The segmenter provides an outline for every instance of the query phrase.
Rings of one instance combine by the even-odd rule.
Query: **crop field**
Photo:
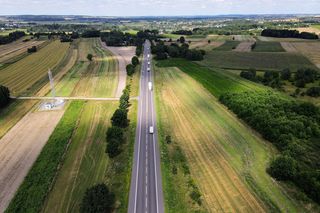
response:
[[[171,135],[185,153],[191,168],[192,174],[198,184],[203,194],[203,198],[210,209],[230,211],[230,208],[239,208],[245,211],[250,211],[250,204],[251,205],[258,205],[254,211],[259,211],[259,207],[290,212],[299,210],[299,208],[271,178],[266,172],[269,160],[274,156],[275,152],[272,147],[239,121],[234,115],[227,110],[206,90],[194,80],[176,68],[157,68],[157,76],[156,74],[158,108],[160,119],[161,132],[165,135]],[[200,68],[193,73],[189,71],[186,72],[202,83],[206,88],[211,86],[211,93],[219,97],[220,92],[216,90],[215,86],[203,84],[209,77],[204,75],[202,80],[193,74],[202,75],[207,71],[199,72]],[[241,193],[243,190],[250,194],[246,198],[253,199],[249,205],[246,200],[241,199]],[[236,183],[236,186],[229,185],[227,176],[231,174],[234,179],[229,182]],[[255,86],[251,87],[246,87],[247,90],[258,90]],[[233,201],[227,201],[230,197],[232,198],[233,193],[237,194],[236,198],[231,199]],[[228,91],[239,91],[235,86]],[[254,196],[254,194],[264,202],[264,205]],[[185,65],[190,68],[190,63]],[[214,80],[214,76],[209,80]],[[228,82],[232,85],[232,80]],[[223,183],[228,185],[223,187]],[[219,207],[219,202],[222,203]]]
[[[112,54],[108,51],[101,49],[100,42],[96,39],[84,39],[80,41],[78,50],[79,54],[77,62],[73,66],[56,85],[56,92],[58,96],[73,96],[96,97],[114,97],[117,88],[118,82],[118,66],[117,61]],[[89,62],[85,56],[90,53],[94,55],[93,61]]]
[[[0,110],[0,139],[5,135],[7,131],[11,129],[27,112],[37,103],[37,101],[31,100],[18,100],[13,102],[10,105],[4,109]]]
[[[88,102],[84,107],[83,111],[79,119],[78,127],[73,135],[62,167],[56,179],[55,183],[46,203],[44,212],[75,212],[79,210],[79,206],[86,189],[97,183],[105,182],[109,178],[106,176],[109,160],[105,152],[106,143],[105,138],[105,132],[110,124],[110,119],[118,104],[117,102],[104,103],[102,102]]]
[[[298,41],[296,42],[302,41],[306,41],[305,39],[295,38],[283,38],[269,37],[261,36],[257,36],[257,38],[259,41],[272,42],[293,42]]]
[[[275,53],[255,52],[251,52],[243,53],[245,52],[223,51],[212,51],[207,53],[204,60],[200,62],[200,64],[211,67],[214,67],[230,69],[247,69],[254,68],[258,70],[281,70],[287,68],[294,70],[301,68],[309,68],[316,69],[315,65],[312,64],[307,58],[300,54],[292,53]]]
[[[156,73],[157,93],[157,107],[162,135],[171,135],[173,139],[180,147],[185,154],[191,170],[191,174],[201,191],[204,207],[212,212],[263,212],[269,209],[276,211],[280,210],[291,212],[299,211],[299,207],[292,202],[281,189],[269,176],[266,172],[266,168],[274,153],[273,149],[250,129],[240,122],[237,118],[218,102],[219,101],[193,79],[176,68],[159,68]],[[164,178],[164,190],[169,212],[176,212],[179,204],[184,204],[187,208],[190,204],[186,202],[184,193],[179,191],[174,195],[165,194],[168,190],[166,175]],[[178,170],[177,174],[183,172]],[[174,198],[174,202],[169,201]]]
[[[128,195],[129,183],[129,179],[127,180],[127,173],[123,174],[114,174],[115,164],[122,162],[118,158],[116,163],[109,159],[105,152],[106,146],[106,141],[105,136],[106,130],[111,124],[110,119],[113,113],[118,106],[118,102],[89,102],[85,104],[83,111],[79,117],[77,128],[73,135],[65,157],[63,165],[60,170],[50,193],[44,207],[44,212],[78,212],[81,201],[87,188],[99,183],[105,183],[110,186],[112,191],[114,191],[121,202],[121,212],[125,212],[127,207],[125,203]],[[135,129],[136,104],[134,102],[129,115],[132,120],[131,129]],[[132,148],[123,153],[128,157],[121,156],[122,160],[131,165],[131,154]],[[127,144],[129,148],[133,144]],[[118,186],[120,180],[122,186]],[[131,167],[129,169],[131,172]]]
[[[33,150],[33,152],[37,151],[41,154],[37,157],[35,162],[30,162],[32,166],[16,193],[9,206],[7,210],[9,212],[16,212],[22,209],[27,212],[39,212],[46,197],[51,187],[55,175],[58,170],[58,167],[61,162],[64,153],[74,130],[76,128],[77,120],[80,114],[84,103],[79,101],[73,101],[68,106],[65,113],[61,110],[48,112],[38,112],[33,114],[37,115],[36,119],[31,119],[22,125],[26,135],[22,138],[27,138],[31,143],[33,145],[36,139],[32,138],[38,136],[43,140],[44,136],[49,130],[53,130],[52,135],[48,134],[49,139],[42,141],[43,149],[39,148]],[[28,136],[31,132],[36,132],[30,137]],[[21,126],[20,126],[14,126],[19,131]],[[29,123],[34,123],[34,127],[27,124]],[[20,137],[17,133],[15,137]],[[23,154],[28,153],[25,150]],[[47,113],[47,117],[43,117],[46,115]],[[34,131],[35,128],[38,131]],[[53,117],[48,117],[50,115]]]
[[[224,41],[211,41],[209,44],[207,39],[199,41],[195,41],[190,44],[189,43],[190,48],[195,49],[202,49],[208,51],[210,51],[211,50],[219,47],[225,43]]]
[[[31,88],[35,83],[41,79],[46,75],[49,68],[53,69],[62,59],[66,53],[67,49],[69,48],[69,44],[58,41],[53,41],[39,51],[30,55],[7,67],[1,70],[0,71],[0,84],[7,86],[10,90],[12,95],[17,96]]]
[[[235,49],[233,49],[233,51],[238,52],[251,52],[252,46],[254,43],[255,42],[250,41],[252,42],[247,41],[245,42],[241,42],[241,43],[237,45]]]
[[[301,53],[305,56],[312,62],[320,69],[320,42],[295,42],[291,44]]]
[[[22,42],[20,39],[19,41],[13,42],[9,44],[3,45],[1,45],[0,54],[0,64],[5,62],[11,59],[24,53],[27,53],[27,49],[33,46],[39,46],[45,42],[46,41],[34,41]]]
[[[235,49],[240,43],[239,41],[226,41],[224,44],[214,49],[214,51],[231,51]]]
[[[254,49],[252,50],[255,52],[285,52],[285,51],[281,45],[280,42],[266,42],[258,41],[257,43],[256,41],[256,45]]]
[[[43,147],[44,147],[49,137],[65,111],[59,110],[56,111],[46,112],[32,112],[27,114],[0,140],[0,154],[1,158],[0,169],[0,186],[1,190],[0,195],[0,211],[3,212],[5,208],[9,203],[30,169],[36,160]]]
[[[233,40],[239,41],[254,42],[257,40],[253,37],[249,35],[233,35],[235,36],[231,36],[235,39]]]

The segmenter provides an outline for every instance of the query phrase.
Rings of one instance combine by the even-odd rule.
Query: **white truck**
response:
[[[152,134],[154,133],[154,128],[155,127],[151,126],[149,128],[149,133]]]
[[[150,67],[149,68],[148,66],[147,71],[150,72]]]
[[[150,61],[148,61],[148,65],[150,65]]]
[[[150,58],[150,54],[147,54],[147,57]]]
[[[152,82],[148,82],[148,87],[151,92],[152,90]]]

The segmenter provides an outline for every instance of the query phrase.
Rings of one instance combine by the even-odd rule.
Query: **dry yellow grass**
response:
[[[24,92],[46,75],[49,68],[54,68],[61,60],[65,55],[66,52],[69,47],[69,43],[62,43],[57,40],[52,42],[37,52],[32,54],[13,64],[5,68],[0,71],[0,84],[7,86],[10,90],[12,95],[18,95]]]
[[[229,122],[239,123],[238,121],[227,112],[212,96],[190,77],[175,68],[159,69],[156,78],[161,102],[160,111],[162,124],[180,146],[187,157],[191,169],[191,173],[199,187],[202,193],[204,202],[207,209],[212,212],[264,212],[265,210],[259,199],[247,188],[238,174],[229,163],[227,154],[223,147],[223,143],[233,143],[232,141],[237,139],[233,132],[233,126],[220,120],[212,120],[214,113],[224,113]]]
[[[46,41],[33,41],[23,42],[20,40],[9,44],[3,45],[1,46],[0,53],[0,63],[2,63],[14,57],[24,53],[27,53],[27,49],[33,46],[39,46]]]

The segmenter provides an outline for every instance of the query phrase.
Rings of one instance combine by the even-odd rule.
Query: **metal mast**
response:
[[[50,80],[51,92],[53,98],[55,98],[55,94],[54,81],[53,79],[51,70],[49,68],[48,72],[49,80]]]

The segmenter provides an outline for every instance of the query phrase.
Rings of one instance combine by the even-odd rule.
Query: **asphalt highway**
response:
[[[153,80],[153,73],[151,63],[152,58],[150,48],[150,42],[146,41],[144,45],[143,59],[142,63],[140,85],[140,91],[138,109],[138,119],[136,133],[134,153],[134,159],[132,171],[129,199],[128,213],[164,213],[163,194],[161,176],[160,159],[160,155],[157,138],[156,117],[154,99],[154,93],[153,89],[154,85]],[[149,82],[152,82],[152,89],[149,88]],[[150,127],[153,126],[153,133],[150,133]]]

